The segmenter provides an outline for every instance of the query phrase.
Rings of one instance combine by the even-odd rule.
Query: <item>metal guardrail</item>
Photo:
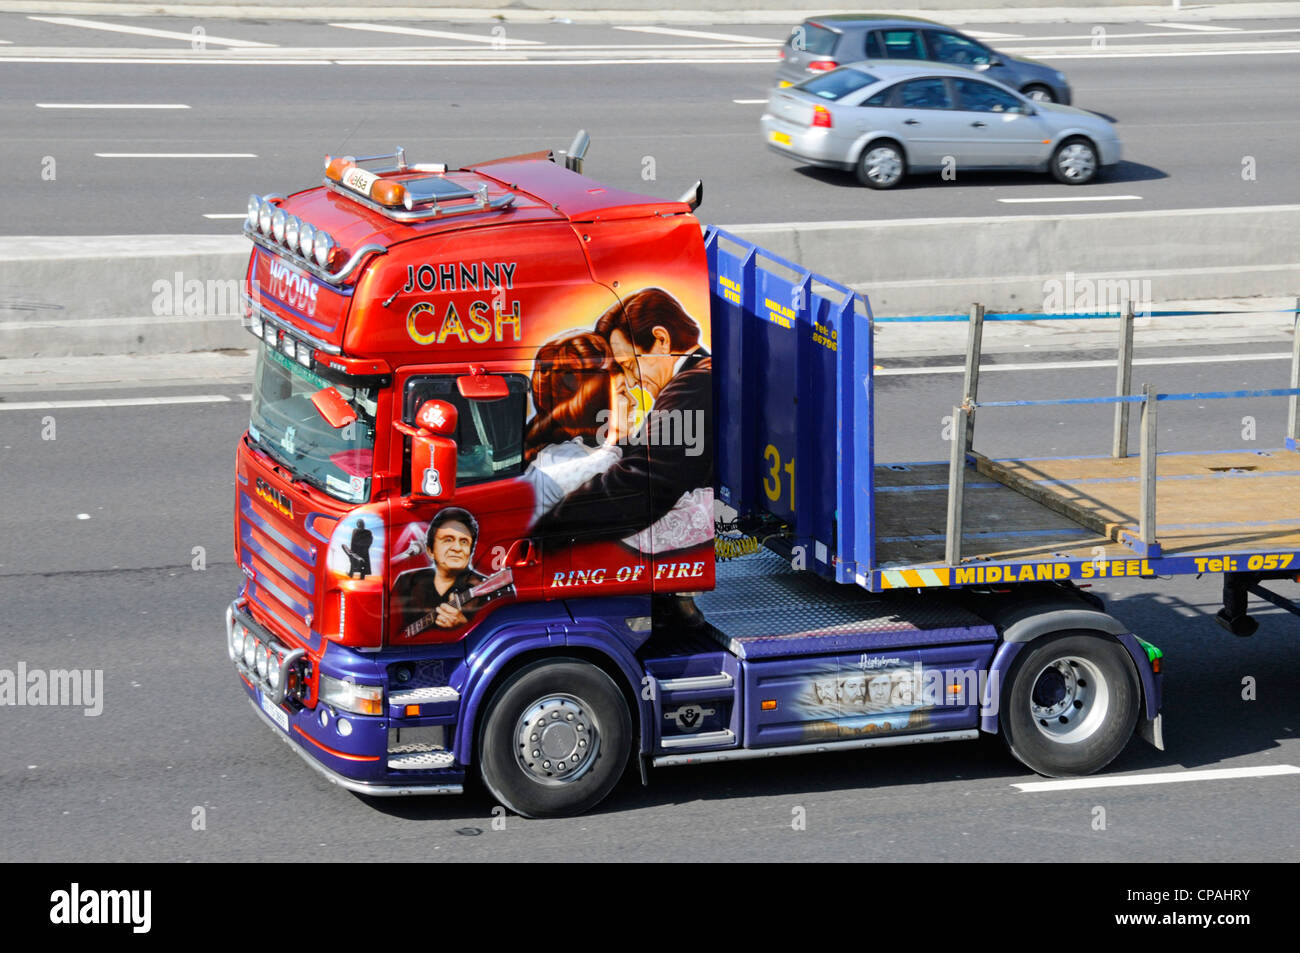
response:
[[[1111,457],[1124,459],[1128,454],[1130,404],[1142,406],[1140,446],[1141,501],[1138,537],[1121,532],[1119,540],[1142,556],[1159,556],[1160,548],[1156,535],[1157,444],[1156,439],[1157,408],[1160,402],[1175,401],[1278,397],[1290,398],[1285,442],[1288,450],[1300,453],[1300,298],[1296,301],[1295,314],[1290,386],[1286,388],[1160,394],[1144,383],[1141,394],[1132,394],[1132,368],[1135,313],[1131,305],[1123,315],[1107,314],[1088,317],[1120,319],[1115,396],[978,402],[980,362],[984,321],[990,320],[1040,320],[1034,315],[987,315],[980,304],[973,305],[969,316],[924,316],[919,319],[875,319],[881,320],[965,320],[969,321],[962,405],[953,408],[953,444],[950,462],[945,561],[953,567],[961,563],[965,476],[968,455],[973,454],[974,422],[976,408],[996,408],[1112,404],[1115,408]],[[1226,314],[1234,312],[1169,312],[1169,314],[1200,315]]]

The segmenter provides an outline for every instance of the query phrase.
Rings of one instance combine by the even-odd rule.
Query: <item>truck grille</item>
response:
[[[239,518],[240,550],[244,568],[253,574],[249,587],[249,596],[287,630],[306,642],[310,642],[311,624],[314,616],[315,566],[319,551],[315,544],[298,542],[289,534],[295,531],[280,518],[259,505],[249,493],[241,489],[239,493]]]

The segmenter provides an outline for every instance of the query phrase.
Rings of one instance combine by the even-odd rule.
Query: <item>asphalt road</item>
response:
[[[459,164],[541,148],[563,149],[580,126],[593,135],[588,172],[609,184],[676,198],[698,177],[705,182],[704,220],[723,223],[991,215],[1288,204],[1300,200],[1292,159],[1300,121],[1300,98],[1291,94],[1300,49],[1300,19],[1218,21],[1197,32],[1160,24],[991,24],[974,31],[1007,53],[1036,56],[1068,72],[1077,104],[1115,120],[1125,145],[1126,160],[1097,185],[1071,190],[1043,176],[959,172],[954,182],[927,175],[885,195],[858,187],[851,175],[799,167],[764,148],[757,128],[784,29],[768,26],[702,25],[667,33],[578,24],[383,24],[448,35],[397,34],[331,26],[328,22],[201,21],[100,16],[43,19],[2,13],[0,30],[0,162],[9,183],[0,234],[234,233],[241,213],[250,192],[290,191],[317,183],[324,154],[367,154],[405,145],[413,159]],[[88,27],[86,23],[173,33],[163,37]],[[185,106],[172,109],[88,109],[92,106]]]
[[[224,654],[222,612],[240,581],[230,550],[233,446],[247,419],[247,382],[233,378],[148,389],[133,381],[57,398],[209,396],[226,400],[105,408],[17,409],[35,394],[0,384],[0,465],[10,503],[0,516],[0,667],[103,669],[104,712],[91,718],[72,708],[0,708],[0,860],[467,860],[1250,861],[1295,859],[1300,828],[1296,777],[1268,777],[1024,794],[1012,785],[1034,780],[995,740],[652,771],[648,790],[629,777],[595,813],[571,820],[493,822],[491,798],[475,785],[459,798],[386,800],[357,797],[323,782],[257,719]],[[1259,613],[1264,625],[1253,639],[1234,639],[1212,623],[1218,581],[1209,577],[1101,584],[1115,614],[1166,651],[1166,752],[1133,742],[1106,774],[1300,764],[1295,620],[1276,611]],[[885,374],[878,379],[878,419],[907,422],[881,427],[881,459],[942,459],[946,454],[939,419],[954,400],[960,379],[950,374]],[[981,420],[984,448],[992,454],[1105,451],[1109,423],[1073,408],[1055,408],[1016,421]],[[1282,425],[1276,405],[1224,401],[1162,415],[1161,445],[1185,449],[1242,447],[1242,415],[1257,415],[1260,448],[1274,446]],[[1163,391],[1262,386],[1285,375],[1285,361],[1226,361],[1221,364],[1164,366],[1146,374]],[[1105,392],[1111,376],[1101,369],[1056,369],[985,377],[987,400]],[[1256,701],[1242,700],[1242,679],[1256,679]],[[1076,352],[1041,359],[1086,360],[1099,355]],[[194,547],[203,547],[207,568],[194,569]],[[918,365],[884,357],[885,371]],[[807,829],[791,826],[802,807]],[[52,416],[55,440],[41,439]],[[1180,347],[1151,353],[1206,353]]]

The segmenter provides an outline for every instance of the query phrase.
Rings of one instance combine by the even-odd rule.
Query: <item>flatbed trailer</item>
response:
[[[720,497],[738,510],[766,514],[769,540],[826,577],[874,591],[945,588],[1211,573],[1225,574],[1225,608],[1219,620],[1239,635],[1255,631],[1244,615],[1246,590],[1296,614],[1294,602],[1261,588],[1266,579],[1300,579],[1300,455],[1297,451],[1297,403],[1300,399],[1300,333],[1294,347],[1289,388],[1189,394],[1130,393],[1134,314],[1121,315],[1117,395],[988,402],[977,401],[984,312],[972,308],[963,389],[950,420],[951,456],[948,462],[878,463],[873,450],[876,421],[870,303],[797,266],[718,229],[706,238],[716,279],[715,308],[756,315],[758,320],[719,322],[721,335],[738,362],[765,364],[761,415],[719,450]],[[1112,454],[992,459],[974,449],[977,409],[1113,404],[1116,421]],[[1185,402],[1248,397],[1286,398],[1290,404],[1287,434],[1277,449],[1160,453],[1156,443],[1157,407]],[[757,400],[740,385],[720,394],[721,408],[736,410]],[[1136,405],[1141,411],[1140,455],[1128,456],[1129,411]],[[765,471],[746,466],[745,462],[761,458],[771,465]],[[780,408],[787,408],[794,424],[781,426]],[[795,484],[795,460],[803,483]],[[831,487],[839,496],[827,506]],[[818,452],[829,443],[836,454]]]

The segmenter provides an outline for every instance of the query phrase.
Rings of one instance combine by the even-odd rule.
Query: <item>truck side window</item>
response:
[[[413,378],[406,385],[403,406],[403,420],[411,425],[422,402],[431,399],[444,400],[456,406],[459,418],[456,438],[458,453],[457,486],[464,486],[517,476],[524,471],[523,442],[525,415],[527,411],[529,386],[527,378],[519,374],[505,374],[510,395],[495,401],[467,400],[458,392],[455,375]]]

